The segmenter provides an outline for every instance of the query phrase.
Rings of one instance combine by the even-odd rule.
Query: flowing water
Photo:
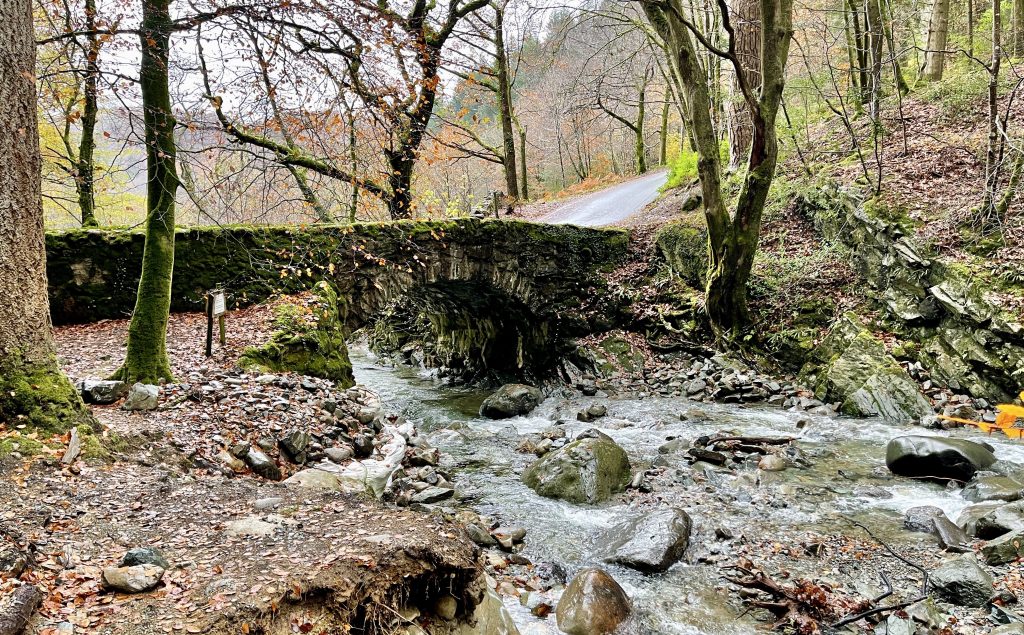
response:
[[[721,572],[716,566],[680,563],[664,574],[649,575],[599,562],[600,537],[613,523],[635,512],[627,503],[581,506],[541,497],[522,484],[518,476],[534,457],[515,452],[521,435],[538,433],[562,419],[569,439],[584,429],[595,427],[609,435],[626,450],[635,469],[646,467],[661,456],[680,483],[664,492],[665,501],[684,507],[696,525],[688,554],[720,551],[727,557],[730,549],[714,539],[715,527],[728,527],[734,534],[761,539],[768,536],[787,546],[809,531],[824,535],[840,533],[866,538],[842,517],[861,521],[887,542],[906,545],[934,539],[902,530],[902,512],[916,505],[936,505],[954,519],[967,503],[956,490],[909,479],[885,479],[884,450],[889,439],[902,434],[938,434],[918,428],[892,426],[873,420],[816,417],[773,408],[699,403],[682,398],[583,397],[577,393],[550,396],[529,416],[497,421],[481,418],[476,412],[486,393],[473,389],[447,386],[417,368],[379,366],[366,350],[352,349],[357,381],[378,393],[385,409],[405,415],[440,449],[464,502],[477,512],[500,520],[503,525],[527,528],[524,555],[534,562],[559,562],[570,574],[585,566],[604,566],[625,589],[637,607],[637,632],[679,635],[734,635],[758,632],[752,616],[742,617],[719,588]],[[724,430],[754,436],[799,436],[797,444],[811,466],[777,473],[760,472],[752,464],[731,472],[698,464],[691,468],[683,458],[684,451],[659,456],[658,448],[672,437],[690,439]],[[509,598],[506,602],[523,635],[558,633],[553,616],[540,620]],[[995,436],[987,438],[1000,459],[1024,464],[1024,445]],[[609,415],[590,424],[576,421],[575,413],[594,402],[607,404]],[[697,408],[710,416],[704,422],[680,421],[679,414]],[[981,440],[978,433],[961,429],[951,434]]]

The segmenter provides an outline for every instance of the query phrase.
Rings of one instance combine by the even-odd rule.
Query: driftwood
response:
[[[42,595],[34,585],[24,584],[15,589],[8,597],[7,601],[0,601],[0,635],[20,635],[27,625],[32,615],[38,607],[42,600]]]

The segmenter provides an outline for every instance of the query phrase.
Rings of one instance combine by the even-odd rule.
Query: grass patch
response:
[[[685,185],[697,177],[697,166],[699,157],[697,152],[684,148],[678,155],[669,162],[669,174],[665,185],[661,187],[662,192]],[[719,145],[720,159],[723,165],[728,164],[729,156],[728,141],[722,140]]]

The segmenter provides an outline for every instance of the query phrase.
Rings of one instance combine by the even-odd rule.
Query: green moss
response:
[[[61,372],[55,359],[33,364],[24,364],[16,353],[0,365],[0,421],[13,425],[27,425],[30,429],[54,433],[63,433],[74,425],[91,419],[91,415],[67,377]]]
[[[355,384],[345,338],[345,329],[340,318],[338,297],[335,291],[324,281],[315,286],[311,302],[300,304],[301,300],[288,300],[277,307],[275,319],[276,331],[264,346],[247,348],[240,361],[240,365],[278,371],[288,371],[332,380],[347,388]]]
[[[694,288],[702,289],[706,285],[708,262],[708,246],[706,229],[694,226],[690,223],[685,221],[666,224],[659,230],[654,239],[659,251],[672,272]]]
[[[32,456],[40,454],[46,447],[43,443],[35,439],[18,434],[10,436],[0,439],[0,458],[6,457],[16,452],[23,456]]]

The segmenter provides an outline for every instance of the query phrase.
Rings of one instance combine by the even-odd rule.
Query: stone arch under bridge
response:
[[[337,290],[346,325],[351,331],[372,323],[383,314],[424,325],[435,348],[498,371],[542,370],[572,338],[604,328],[609,309],[603,276],[625,258],[627,235],[624,231],[502,220],[461,219],[441,221],[406,221],[344,225],[194,228],[177,231],[176,258],[172,295],[172,311],[202,310],[206,290],[224,286],[237,307],[262,301],[275,294],[301,291],[323,279]],[[55,324],[128,317],[134,305],[144,240],[142,232],[129,230],[75,230],[47,234],[47,248],[51,311]]]

